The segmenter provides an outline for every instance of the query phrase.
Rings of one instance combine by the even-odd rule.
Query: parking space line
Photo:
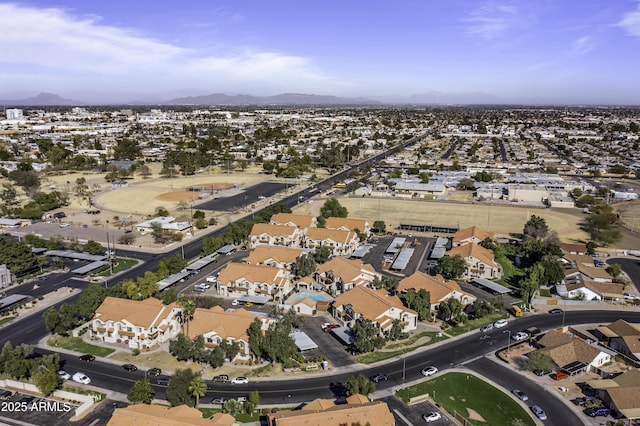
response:
[[[15,419],[0,416],[0,420],[8,422],[7,424],[13,424],[21,426],[38,426],[35,424],[25,422]]]
[[[394,413],[400,418],[409,426],[413,426],[413,424],[404,416],[400,413],[398,409],[393,409]]]

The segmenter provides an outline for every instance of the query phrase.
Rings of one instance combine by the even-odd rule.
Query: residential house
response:
[[[259,245],[249,253],[249,255],[245,260],[247,263],[255,265],[264,265],[276,267],[290,271],[294,269],[297,258],[306,252],[302,249],[276,246],[267,246]]]
[[[142,300],[135,300],[107,297],[96,310],[94,317],[89,324],[90,336],[99,340],[110,343],[123,343],[134,349],[143,349],[169,341],[179,333],[182,321],[182,309],[175,303],[164,305],[159,299],[153,298]]]
[[[594,264],[594,259],[588,255],[565,254],[565,259],[567,262],[565,269],[566,270],[565,275],[580,273],[587,279],[592,281],[609,283],[613,281],[613,277],[607,272],[605,268],[595,267]]]
[[[493,240],[495,239],[495,233],[486,231],[478,226],[474,226],[458,230],[454,235],[452,241],[452,247],[460,246],[465,244],[472,243],[479,244],[487,238]]]
[[[597,282],[585,279],[581,274],[565,276],[561,283],[555,285],[556,291],[559,296],[568,299],[579,299],[589,301],[614,300],[623,299],[623,294],[624,284],[620,283],[615,283]]]
[[[567,254],[582,255],[586,255],[587,253],[587,249],[586,244],[570,243],[564,243],[560,242],[559,246],[563,252],[563,253]]]
[[[593,266],[593,260],[590,256],[566,254],[563,260],[565,276],[561,282],[555,285],[557,293],[562,297],[572,299],[581,299],[589,301],[614,300],[623,298],[623,293],[624,285],[619,283],[612,283],[612,277],[602,268],[597,268]]]
[[[613,359],[612,352],[596,345],[589,344],[584,340],[574,335],[559,332],[555,330],[551,330],[542,336],[535,344],[538,349],[535,351],[549,356],[560,370],[570,375],[575,375],[585,371],[594,371]]]
[[[376,290],[363,286],[359,286],[336,297],[332,305],[332,313],[333,317],[339,319],[345,326],[353,326],[356,320],[360,318],[372,321],[377,327],[382,335],[388,334],[393,324],[396,320],[400,322],[403,332],[408,332],[417,329],[417,313],[414,311],[405,307],[397,296],[391,296],[387,294],[386,290]]]
[[[640,370],[633,368],[611,378],[590,380],[586,383],[595,391],[596,397],[602,401],[604,405],[613,411],[630,420],[640,418]]]
[[[314,274],[314,278],[317,283],[324,287],[325,291],[333,295],[343,293],[357,286],[366,286],[371,284],[375,278],[382,278],[381,274],[375,271],[372,265],[364,263],[360,260],[346,258],[338,256],[318,266],[316,274]]]
[[[317,226],[317,217],[310,215],[306,215],[287,213],[278,213],[273,215],[270,220],[270,223],[274,225],[289,226],[294,226],[304,232],[308,229]]]
[[[492,251],[474,243],[470,243],[451,248],[447,254],[452,257],[459,254],[466,262],[466,269],[463,277],[467,279],[479,278],[492,279],[500,279],[502,276],[502,268],[494,259],[494,254]]]
[[[359,247],[359,239],[356,232],[350,231],[322,228],[309,228],[304,237],[303,248],[314,249],[323,246],[330,248],[332,256],[349,256]]]
[[[350,231],[354,231],[358,230],[362,233],[369,235],[370,228],[370,224],[367,219],[355,218],[350,218],[330,217],[326,219],[325,228],[332,229],[336,229]]]
[[[474,302],[477,298],[470,294],[463,291],[457,282],[450,280],[445,280],[442,276],[438,275],[434,277],[419,271],[399,281],[398,291],[404,292],[409,291],[418,291],[422,289],[430,293],[431,309],[434,312],[438,310],[440,303],[445,302],[452,298],[459,300],[465,306]]]
[[[134,404],[123,408],[116,408],[113,412],[107,426],[128,426],[132,425],[141,426],[237,426],[241,425],[230,414],[218,412],[209,418],[203,418],[201,411],[195,408],[184,405],[173,407],[168,407],[160,405]]]
[[[253,225],[252,229],[249,235],[250,247],[255,248],[261,245],[289,247],[299,247],[301,239],[303,234],[297,227],[259,223]]]
[[[595,333],[606,345],[620,353],[636,361],[640,361],[640,324],[634,323],[630,323],[622,319],[620,319],[610,324],[597,327]]]
[[[249,346],[249,338],[247,334],[248,328],[257,317],[251,313],[242,308],[226,311],[219,306],[215,306],[209,309],[197,308],[194,313],[193,318],[188,324],[187,328],[188,336],[192,339],[196,339],[199,335],[204,338],[205,347],[210,348],[217,346],[224,340],[230,343],[235,342],[239,344],[240,349],[238,357],[243,358],[249,358],[251,354]],[[268,325],[268,320],[263,322]]]
[[[343,425],[366,424],[380,426],[395,426],[396,422],[386,402],[377,401],[372,402],[364,395],[357,394],[348,397],[345,404],[336,404],[333,400],[323,399],[317,399],[310,402],[299,409],[293,410],[282,410],[267,414],[267,426],[296,426],[300,425],[311,426]]]
[[[237,263],[230,263],[222,269],[218,278],[219,294],[226,296],[240,296],[244,295],[259,296],[264,296],[268,300],[272,298],[277,298],[281,301],[291,290],[290,274],[286,271],[280,268],[263,265],[252,265]]]

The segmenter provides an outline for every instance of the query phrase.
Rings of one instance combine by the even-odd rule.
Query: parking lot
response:
[[[303,352],[306,358],[314,358],[320,356],[325,356],[334,367],[341,367],[356,363],[348,352],[343,344],[334,337],[332,333],[322,331],[321,324],[328,321],[326,317],[312,317],[306,318],[301,329],[318,345],[318,348]]]
[[[16,425],[22,425],[29,424],[38,425],[59,426],[68,425],[71,419],[75,414],[76,404],[58,401],[50,398],[42,398],[16,392],[13,395],[0,401],[0,418],[3,424]]]
[[[430,401],[425,401],[411,405],[405,405],[398,397],[385,397],[385,398],[380,399],[388,404],[390,410],[393,414],[397,425],[417,425],[426,423],[422,416],[426,413],[435,412],[440,412],[442,419],[434,421],[429,424],[436,426],[455,425],[457,424],[448,418],[445,412],[441,410]]]

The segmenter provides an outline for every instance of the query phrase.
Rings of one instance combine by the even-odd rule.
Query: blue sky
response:
[[[214,93],[268,95],[289,92],[394,99],[432,92],[464,96],[481,91],[504,103],[640,104],[640,0],[438,0],[352,1],[204,0],[164,1],[157,0],[61,1],[36,0],[8,3],[0,1],[0,99],[30,96],[45,91],[80,100],[131,100]]]

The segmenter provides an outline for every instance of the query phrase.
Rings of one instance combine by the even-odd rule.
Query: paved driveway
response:
[[[329,321],[324,317],[311,317],[306,319],[301,329],[318,345],[318,349],[316,349],[305,352],[306,358],[311,358],[323,355],[329,360],[334,367],[342,367],[356,363],[342,344],[330,333],[323,332],[321,328],[321,324]]]

